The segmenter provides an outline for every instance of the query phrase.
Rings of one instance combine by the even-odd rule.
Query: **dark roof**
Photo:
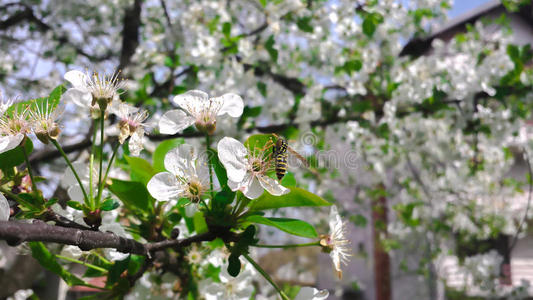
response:
[[[500,0],[492,0],[455,18],[433,32],[429,36],[422,38],[413,38],[405,45],[400,54],[400,56],[408,55],[416,57],[424,54],[431,48],[431,44],[434,39],[443,35],[451,31],[466,27],[466,24],[472,24],[482,17],[491,12],[500,9],[505,9]],[[533,16],[532,5],[525,5],[516,14],[525,20],[529,25],[533,27]]]

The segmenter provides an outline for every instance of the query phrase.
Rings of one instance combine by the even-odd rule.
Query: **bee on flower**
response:
[[[192,90],[183,94],[175,96],[172,101],[182,109],[171,110],[165,113],[161,118],[159,122],[159,126],[161,134],[174,134],[183,130],[194,124],[200,132],[212,135],[216,129],[216,117],[226,114],[234,118],[238,118],[242,115],[244,106],[243,100],[239,95],[232,93],[228,93],[218,97],[210,98],[207,93],[199,90]]]
[[[271,171],[272,165],[269,158],[264,156],[262,151],[249,150],[241,142],[229,137],[224,137],[218,144],[218,155],[219,159],[227,171],[228,177],[228,185],[233,191],[240,190],[248,199],[255,199],[262,195],[263,191],[267,190],[271,195],[278,196],[288,193],[289,189],[285,188],[277,181],[266,174]]]
[[[99,117],[101,111],[106,111],[106,109],[114,100],[118,100],[120,94],[120,90],[124,89],[126,83],[119,77],[120,72],[113,73],[110,75],[96,73],[96,72],[91,75],[75,70],[67,72],[64,76],[65,80],[69,81],[73,87],[67,90],[63,95],[64,100],[68,102],[69,101],[81,107],[90,109],[94,116]]]
[[[119,133],[119,140],[120,144],[124,143],[128,137],[130,137],[129,146],[130,153],[135,156],[138,156],[143,148],[143,141],[146,124],[142,123],[148,118],[148,112],[145,110],[139,111],[137,108],[125,103],[120,102],[115,109],[115,107],[111,106],[111,112],[115,114],[119,119],[118,125]]]
[[[347,232],[346,225],[342,220],[335,205],[334,204],[331,208],[329,221],[330,231],[329,235],[322,235],[321,237],[320,244],[325,252],[329,253],[338,277],[342,279],[342,273],[341,264],[347,265],[350,256],[352,256],[351,251],[351,243],[346,237]]]

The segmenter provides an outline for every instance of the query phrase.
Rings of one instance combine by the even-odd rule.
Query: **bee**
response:
[[[276,143],[272,145],[273,155],[274,162],[276,175],[279,181],[281,181],[285,175],[287,171],[287,165],[289,152],[297,157],[307,168],[309,164],[306,159],[289,146],[286,140],[282,138],[275,134],[272,135],[277,138]]]

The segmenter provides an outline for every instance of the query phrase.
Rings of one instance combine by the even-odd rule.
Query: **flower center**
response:
[[[201,182],[196,179],[193,179],[188,182],[186,192],[187,196],[191,201],[196,203],[200,201],[200,199],[203,194],[205,190],[205,189]]]

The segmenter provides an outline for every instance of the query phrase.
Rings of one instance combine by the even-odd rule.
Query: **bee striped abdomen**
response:
[[[275,147],[275,158],[276,164],[275,169],[278,180],[280,180],[285,176],[287,169],[287,165],[288,155],[287,150],[288,146],[286,141],[283,139],[278,139],[278,140]]]

